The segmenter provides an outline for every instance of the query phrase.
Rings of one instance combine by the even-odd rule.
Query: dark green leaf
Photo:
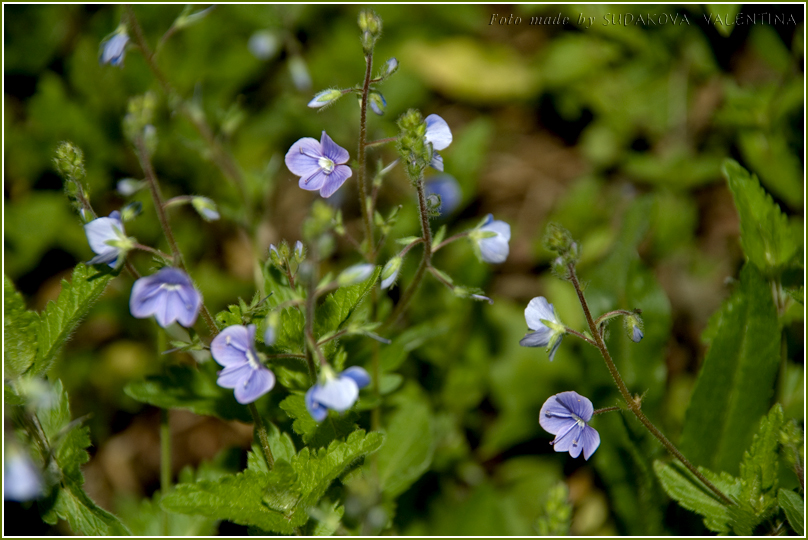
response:
[[[47,372],[64,344],[89,310],[93,303],[98,299],[114,276],[108,272],[108,267],[101,271],[86,266],[80,262],[74,270],[71,281],[62,280],[62,289],[56,302],[50,302],[40,317],[37,334],[38,349],[32,370],[32,374],[41,374]]]
[[[280,404],[280,408],[284,410],[294,420],[293,429],[302,436],[305,443],[315,448],[324,447],[336,439],[342,438],[355,430],[358,417],[354,411],[347,411],[341,414],[331,411],[326,419],[319,423],[312,418],[305,405],[304,396],[293,394],[284,399]]]
[[[342,287],[327,296],[325,300],[316,310],[315,334],[319,337],[337,330],[343,325],[354,312],[367,294],[375,284],[381,272],[381,267],[376,267],[371,277],[361,283],[346,287]]]
[[[683,507],[704,517],[705,526],[712,531],[721,534],[726,534],[730,532],[730,517],[729,508],[708,488],[679,462],[667,464],[659,460],[654,460],[654,471],[667,494]],[[699,471],[711,482],[730,498],[737,496],[740,489],[740,480],[725,473],[718,475],[699,466]]]
[[[23,298],[16,290],[10,279],[4,275],[4,313],[3,317],[4,329],[3,349],[4,363],[4,378],[9,379],[14,378],[22,374],[33,364],[37,349],[36,335],[39,318],[38,314],[27,310]]]
[[[736,161],[726,160],[722,169],[730,187],[741,222],[741,243],[746,257],[767,275],[774,275],[786,268],[798,252],[802,242],[802,227],[798,228],[790,224],[787,217],[769,195],[760,185],[756,177],[744,169]]]
[[[779,489],[778,500],[780,506],[783,510],[793,530],[799,535],[804,535],[804,501],[796,492],[783,489]]]
[[[54,525],[60,518],[66,520],[75,533],[92,536],[101,536],[131,534],[125,526],[113,515],[98,506],[83,490],[84,478],[80,467],[90,459],[86,449],[90,444],[89,429],[71,421],[71,417],[67,393],[63,390],[61,382],[57,380],[53,389],[60,401],[51,408],[38,411],[37,416],[51,449],[52,454],[61,473],[61,483],[55,487],[51,496],[39,502],[40,512],[44,521]]]
[[[387,439],[376,459],[379,481],[385,494],[391,498],[397,497],[415,482],[430,466],[434,452],[435,440],[432,413],[425,395],[413,384],[397,394],[394,400],[397,404],[397,410],[390,416],[386,427]]]
[[[712,342],[704,361],[687,410],[680,449],[695,464],[737,475],[743,451],[750,446],[758,421],[769,409],[779,364],[780,331],[770,288],[760,273],[753,265],[748,264],[742,269],[740,286],[722,307]]]
[[[236,401],[232,390],[221,388],[216,383],[216,372],[218,365],[211,361],[199,364],[198,368],[182,365],[169,366],[165,375],[150,376],[143,380],[130,382],[124,389],[125,393],[136,400],[166,409],[177,408],[188,410],[200,415],[217,417],[226,420],[238,420],[252,423],[252,417],[247,408]]]

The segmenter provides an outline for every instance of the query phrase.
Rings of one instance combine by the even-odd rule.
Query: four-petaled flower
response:
[[[594,409],[591,400],[572,391],[568,391],[551,396],[543,405],[540,412],[539,422],[543,429],[556,436],[552,443],[556,452],[569,452],[572,457],[576,458],[583,452],[584,458],[588,460],[600,444],[600,438],[598,432],[587,424],[593,415]]]
[[[285,162],[289,170],[294,174],[300,176],[299,185],[304,190],[315,191],[319,190],[322,197],[329,198],[352,174],[351,168],[345,164],[349,158],[349,152],[339,146],[323,131],[320,142],[310,137],[303,138],[294,143],[285,156]]]
[[[441,117],[435,114],[431,114],[425,118],[427,126],[425,137],[426,141],[432,144],[433,152],[432,159],[430,165],[437,170],[443,172],[444,169],[442,157],[436,151],[446,149],[450,145],[453,139],[451,131],[445,120]]]
[[[111,36],[101,44],[101,51],[99,60],[101,64],[109,64],[113,66],[122,66],[125,54],[126,46],[129,40],[125,27],[122,26]]]
[[[327,418],[328,409],[342,412],[352,407],[358,397],[359,390],[370,383],[370,378],[368,374],[363,368],[355,366],[349,368],[337,375],[328,365],[322,367],[320,382],[311,387],[307,392],[305,398],[306,407],[313,419],[319,422]]]
[[[197,291],[188,275],[181,270],[170,267],[164,267],[155,274],[138,279],[133,286],[130,301],[130,313],[137,318],[145,318],[154,315],[159,325],[164,328],[176,321],[187,328],[193,326],[197,318],[202,302],[201,294]]]
[[[525,318],[530,331],[520,342],[520,346],[531,347],[547,347],[550,362],[552,361],[566,331],[565,327],[560,321],[554,311],[553,305],[548,303],[547,299],[543,297],[536,297],[531,300],[525,310]]]
[[[488,214],[482,225],[470,232],[468,237],[472,240],[479,257],[484,261],[490,263],[502,263],[507,259],[509,252],[509,242],[511,234],[509,223],[499,220],[494,220],[492,214]]]
[[[126,246],[131,247],[131,242],[125,235],[122,219],[119,211],[114,211],[107,217],[96,218],[83,226],[90,246],[96,256],[86,263],[89,265],[105,263],[114,268],[118,265],[120,257],[126,253]]]
[[[274,387],[275,381],[275,375],[260,362],[259,358],[254,346],[256,330],[255,324],[250,326],[235,325],[228,327],[218,334],[211,342],[211,353],[216,362],[226,368],[219,372],[217,384],[224,388],[234,389],[235,399],[242,404],[250,404]]]

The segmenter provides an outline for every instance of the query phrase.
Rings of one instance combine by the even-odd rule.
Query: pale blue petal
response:
[[[299,188],[310,191],[317,191],[321,189],[328,177],[323,170],[318,168],[311,176],[302,176],[299,181]]]
[[[437,152],[433,152],[432,158],[430,164],[431,167],[443,173],[444,169],[444,164],[443,159]]]
[[[486,262],[491,263],[501,263],[505,261],[509,253],[509,245],[507,240],[500,235],[488,238],[484,238],[479,241],[479,246],[482,259]]]
[[[344,411],[351,407],[355,402],[358,396],[359,389],[355,381],[349,377],[330,379],[316,391],[313,397],[317,402],[326,407],[340,412]]]
[[[541,326],[543,327],[534,332],[526,334],[525,337],[520,340],[520,345],[526,347],[545,347],[549,344],[553,331],[545,326]]]
[[[636,343],[640,342],[644,336],[644,334],[640,328],[636,326],[635,325],[632,329],[632,335],[631,339]]]
[[[371,381],[369,375],[366,370],[358,366],[354,366],[347,369],[341,373],[340,377],[348,377],[352,379],[356,384],[359,389],[363,388],[369,385]]]
[[[320,422],[326,418],[328,413],[327,409],[321,405],[316,401],[315,396],[320,389],[320,385],[316,384],[309,389],[306,394],[305,399],[306,406],[309,413],[315,421]]]
[[[106,242],[110,241],[118,240],[120,234],[122,234],[123,226],[120,219],[115,219],[111,217],[100,217],[84,225],[85,232],[91,249],[97,254],[101,254],[107,252],[111,249],[118,251]]]
[[[4,461],[3,488],[4,500],[11,500],[21,502],[32,500],[40,497],[43,493],[43,484],[41,473],[29,456],[21,452],[9,452]]]
[[[390,287],[395,281],[400,271],[400,266],[394,273],[385,279],[381,282],[381,287],[382,289],[386,289]]]
[[[583,449],[585,460],[588,460],[594,452],[599,447],[600,441],[599,433],[593,428],[588,425],[583,428],[581,444]]]
[[[509,241],[511,236],[511,230],[510,225],[506,222],[499,220],[489,220],[480,230],[495,232],[506,241]]]
[[[549,361],[553,361],[557,350],[560,346],[562,340],[560,336],[553,344],[551,349],[548,353],[549,359]]]
[[[581,418],[584,422],[588,422],[592,417],[594,410],[592,403],[589,399],[573,391],[567,391],[555,395],[556,400],[564,407],[568,409],[571,413]]]
[[[545,297],[535,297],[530,301],[525,310],[525,317],[528,327],[532,330],[539,330],[547,327],[541,320],[556,321],[553,305],[549,303]]]
[[[349,160],[349,154],[347,150],[337,145],[323,130],[320,143],[322,151],[322,155],[329,158],[337,165],[344,164]]]
[[[324,198],[328,198],[341,187],[348,178],[352,176],[352,172],[351,168],[345,165],[337,165],[333,171],[330,174],[326,175],[325,181],[320,189],[320,195]]]
[[[252,347],[247,327],[240,325],[233,325],[226,328],[217,335],[211,342],[211,353],[215,361],[219,364],[226,367],[233,366],[239,366],[247,361],[246,351]]]
[[[319,142],[313,138],[308,137],[300,139],[291,146],[285,157],[285,162],[288,169],[297,176],[306,177],[312,176],[316,172],[320,170],[319,159],[322,155],[321,146]]]
[[[253,402],[273,388],[275,383],[275,376],[270,370],[262,366],[257,369],[253,369],[251,374],[242,383],[235,387],[235,397],[238,402],[242,404],[247,404]]]
[[[232,365],[219,372],[217,382],[218,385],[223,388],[233,389],[243,384],[243,383],[252,373],[253,369],[246,361],[239,365]]]
[[[432,144],[435,150],[442,150],[448,147],[453,140],[451,131],[445,120],[441,117],[435,114],[431,114],[425,118],[427,126],[425,139]]]

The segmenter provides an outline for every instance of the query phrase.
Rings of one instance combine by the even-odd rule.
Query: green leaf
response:
[[[778,501],[780,506],[783,510],[790,525],[795,532],[800,536],[804,536],[804,501],[797,493],[784,489],[780,489],[778,495]]]
[[[327,296],[325,300],[316,310],[315,334],[319,337],[337,330],[343,325],[354,312],[367,294],[375,284],[383,268],[377,266],[371,276],[363,282],[352,286],[342,287]]]
[[[131,534],[118,518],[98,506],[83,490],[84,478],[80,467],[90,459],[86,449],[90,444],[89,429],[71,421],[71,417],[67,393],[63,389],[61,382],[57,380],[54,386],[54,391],[59,397],[59,402],[49,409],[42,409],[36,414],[51,449],[55,462],[60,469],[61,481],[50,496],[38,503],[43,521],[54,525],[60,518],[66,520],[75,533],[92,536],[99,536]],[[39,455],[44,460],[45,456]]]
[[[744,454],[740,467],[740,475],[742,486],[738,499],[740,512],[745,516],[754,516],[755,520],[746,520],[736,519],[733,528],[738,535],[752,535],[755,527],[778,509],[777,492],[779,488],[779,465],[778,454],[780,431],[784,423],[783,410],[781,404],[775,404],[767,416],[762,419],[759,429],[750,447]],[[733,509],[732,514],[737,514],[739,509]]]
[[[326,419],[319,423],[312,418],[305,405],[304,395],[292,394],[283,400],[279,406],[294,420],[293,425],[294,431],[302,436],[305,443],[315,448],[324,447],[336,439],[342,438],[355,430],[358,416],[354,411],[347,411],[341,414],[331,411]]]
[[[432,413],[427,396],[414,384],[399,392],[392,401],[398,405],[397,409],[389,418],[386,428],[387,440],[376,459],[379,480],[382,490],[389,498],[394,499],[412,485],[430,467],[435,449],[435,439]]]
[[[31,372],[33,375],[45,373],[49,370],[62,347],[76,328],[81,320],[87,313],[92,305],[98,299],[114,276],[107,269],[97,270],[80,263],[74,269],[71,281],[62,280],[62,289],[56,302],[50,302],[40,317],[37,333],[38,348],[34,365]]]
[[[802,244],[802,227],[798,228],[790,224],[787,217],[760,184],[755,176],[751,175],[736,162],[731,160],[726,160],[722,168],[731,190],[740,219],[741,243],[746,257],[767,275],[775,275],[787,267],[798,252]]]
[[[184,365],[168,366],[166,375],[150,376],[143,380],[130,382],[124,389],[125,393],[138,401],[166,409],[175,408],[184,409],[205,416],[212,416],[226,420],[238,420],[251,423],[252,417],[247,408],[236,401],[232,390],[221,388],[216,383],[216,374],[217,366],[212,360],[198,365],[198,368]]]
[[[9,277],[4,275],[4,313],[3,317],[4,329],[3,349],[4,361],[4,378],[9,379],[14,378],[22,374],[33,364],[37,350],[36,333],[39,316],[35,312],[27,310],[21,294],[17,292]]]
[[[768,412],[779,365],[780,329],[769,285],[753,265],[747,264],[741,271],[740,286],[722,306],[710,347],[706,355],[687,410],[679,448],[693,463],[737,475],[743,451],[750,446],[758,420]]]
[[[180,484],[162,499],[162,506],[171,511],[190,514],[201,514],[217,519],[222,519],[268,531],[284,534],[295,534],[309,519],[309,509],[317,504],[334,480],[344,473],[353,463],[378,449],[384,439],[380,433],[366,433],[360,430],[351,434],[345,442],[335,441],[328,447],[312,453],[307,447],[293,457],[291,464],[282,459],[277,461],[274,469],[268,473],[250,470],[215,481],[201,481],[191,484]]]
[[[667,464],[659,460],[654,460],[654,470],[667,494],[683,507],[704,517],[705,526],[712,531],[722,534],[730,533],[730,516],[729,509],[718,497],[679,462]],[[725,494],[731,498],[737,494],[740,488],[740,480],[725,473],[718,475],[699,466],[699,471],[712,483]]]
[[[725,37],[730,35],[734,27],[734,20],[740,9],[740,4],[708,4],[704,7],[708,13],[710,20],[713,21],[717,18],[721,19],[720,21],[713,25],[720,34]],[[729,25],[725,23],[731,21]]]

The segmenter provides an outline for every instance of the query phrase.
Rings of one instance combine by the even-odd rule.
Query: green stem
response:
[[[266,461],[270,470],[274,469],[274,457],[271,450],[269,442],[267,430],[254,403],[250,403],[248,406],[253,418],[256,432],[257,432],[262,451]]]
[[[583,334],[572,329],[568,327],[565,327],[565,331],[570,334],[574,335],[579,338],[593,346],[597,347],[597,343]]]
[[[470,231],[465,231],[454,235],[444,240],[432,248],[432,252],[433,254],[442,248],[451,243],[457,240],[468,236]]]
[[[656,427],[644,414],[641,409],[641,401],[632,397],[616,367],[593,319],[576,274],[574,262],[568,265],[569,271],[569,278],[575,289],[589,327],[596,344],[602,355],[609,371],[613,378],[622,396],[628,407],[637,418],[660,442],[664,447],[727,505],[734,505],[733,501],[705,477]]]

